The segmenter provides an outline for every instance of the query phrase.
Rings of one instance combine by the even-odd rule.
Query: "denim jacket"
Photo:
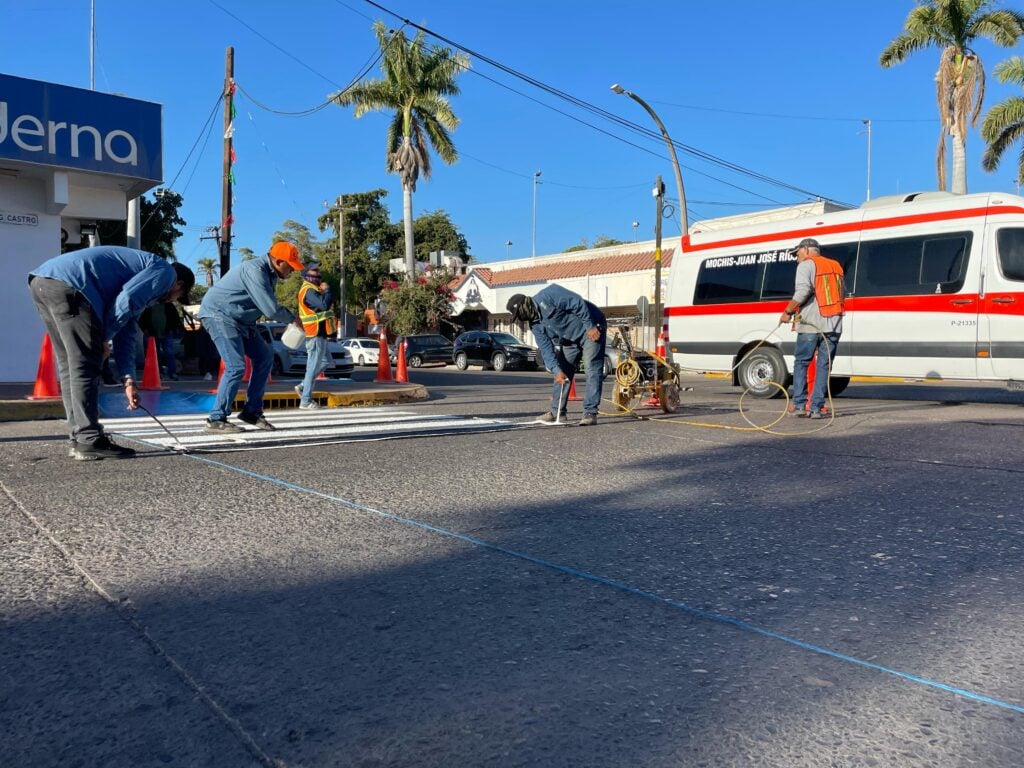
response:
[[[205,317],[216,317],[230,320],[241,326],[254,326],[261,316],[288,323],[294,319],[292,313],[278,303],[273,289],[279,279],[267,256],[242,262],[208,290],[203,299],[197,316],[201,319]]]
[[[174,268],[162,258],[152,253],[120,246],[99,246],[66,253],[49,260],[32,271],[29,276],[45,277],[60,281],[83,294],[104,326],[104,338],[113,341],[113,350],[121,375],[134,375],[135,347],[138,335],[138,318],[147,307],[160,301],[174,286],[176,279]]]
[[[559,372],[555,350],[556,343],[582,344],[588,331],[595,326],[603,330],[606,324],[605,317],[599,308],[579,295],[553,283],[542,290],[532,297],[540,316],[531,328],[548,369],[554,372]]]

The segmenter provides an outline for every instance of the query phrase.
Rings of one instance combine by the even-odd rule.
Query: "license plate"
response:
[[[1009,391],[1024,392],[1024,381],[1010,380],[1007,383],[1007,388]]]

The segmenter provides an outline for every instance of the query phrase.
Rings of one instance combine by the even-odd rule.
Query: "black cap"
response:
[[[506,305],[506,309],[511,314],[513,322],[520,322],[526,318],[521,316],[521,310],[527,298],[524,294],[515,294],[510,297]]]
[[[814,248],[820,250],[820,245],[818,241],[812,238],[805,238],[798,243],[797,245],[790,249],[790,253],[795,254],[800,250],[804,248]]]

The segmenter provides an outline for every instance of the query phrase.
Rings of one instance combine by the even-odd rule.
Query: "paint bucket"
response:
[[[284,345],[291,349],[298,349],[303,346],[306,340],[306,335],[303,328],[294,324],[289,324],[281,336],[281,340]]]

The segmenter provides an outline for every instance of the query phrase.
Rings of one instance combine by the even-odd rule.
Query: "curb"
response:
[[[15,400],[8,400],[0,401],[0,422],[55,419],[62,419],[65,415],[62,399],[41,401]]]

